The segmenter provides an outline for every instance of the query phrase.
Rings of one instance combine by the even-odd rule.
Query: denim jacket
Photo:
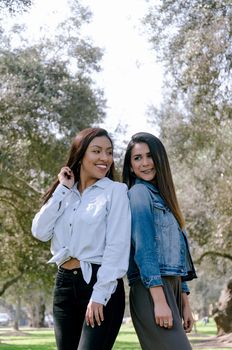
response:
[[[190,252],[186,232],[181,229],[176,219],[161,197],[157,188],[152,184],[146,181],[140,179],[136,179],[135,185],[130,189],[128,193],[130,201],[132,220],[132,239],[129,268],[127,274],[130,286],[137,280],[141,279],[146,288],[163,284],[161,276],[181,276],[182,282],[182,292],[190,293],[186,281],[191,280],[197,277],[195,271]]]

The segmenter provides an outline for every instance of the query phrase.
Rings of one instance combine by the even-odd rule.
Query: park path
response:
[[[194,350],[197,349],[223,349],[232,349],[232,333],[226,335],[218,337],[216,336],[209,336],[200,334],[196,334],[191,336],[191,342]]]

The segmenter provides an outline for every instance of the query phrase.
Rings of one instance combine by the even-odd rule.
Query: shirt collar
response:
[[[107,177],[105,177],[101,179],[95,182],[95,183],[88,187],[89,188],[94,187],[98,187],[104,189],[113,181]],[[76,182],[72,188],[72,191],[77,192],[79,193],[77,189],[77,186],[78,182]]]
[[[113,181],[107,177],[105,177],[95,182],[92,186],[93,186],[99,187],[104,189]]]

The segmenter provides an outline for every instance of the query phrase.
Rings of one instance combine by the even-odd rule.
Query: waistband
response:
[[[72,269],[66,269],[61,266],[59,267],[58,268],[58,272],[61,272],[63,274],[77,274],[82,273],[81,267],[76,268]],[[97,271],[98,269],[101,265],[97,264],[95,264],[91,263],[92,269],[93,271]]]

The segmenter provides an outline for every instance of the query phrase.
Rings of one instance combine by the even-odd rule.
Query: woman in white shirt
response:
[[[58,175],[58,179],[45,195],[45,203],[35,217],[32,224],[32,234],[41,241],[51,240],[51,251],[53,255],[49,262],[58,264],[58,270],[54,292],[53,310],[55,334],[58,350],[108,350],[112,349],[122,321],[125,305],[125,297],[122,277],[127,273],[130,244],[130,211],[126,185],[118,182],[113,181],[114,173],[113,148],[112,141],[106,130],[99,128],[89,128],[81,131],[73,141],[66,166],[62,167]]]

